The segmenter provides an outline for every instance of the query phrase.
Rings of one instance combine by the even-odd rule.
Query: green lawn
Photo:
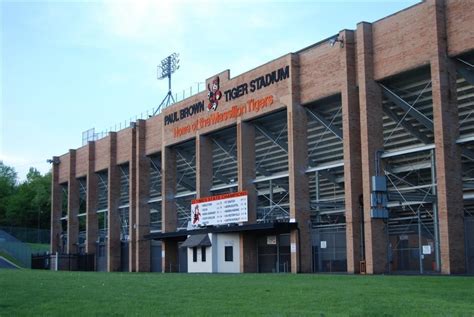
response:
[[[42,253],[46,252],[50,250],[50,246],[49,244],[31,243],[27,243],[27,244],[30,248],[33,253]]]
[[[16,265],[20,267],[22,267],[21,263],[18,260],[7,253],[3,251],[0,250],[0,256],[11,262]],[[1,288],[1,284],[0,286]]]
[[[340,315],[379,316],[384,315],[409,316],[474,316],[474,277],[418,276],[371,276],[264,274],[218,274],[214,275],[196,274],[105,273],[85,272],[61,272],[22,270],[0,270],[0,316],[51,315],[61,316],[80,315],[87,316],[122,315],[178,315],[182,316],[211,315],[217,316],[228,315],[248,316],[253,315],[267,315],[276,316],[295,315],[329,316]]]

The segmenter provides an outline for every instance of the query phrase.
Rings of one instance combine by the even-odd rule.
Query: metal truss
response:
[[[237,143],[237,139],[235,133],[228,131],[227,140],[229,138],[232,143],[230,145],[226,142],[222,140],[219,136],[210,136],[214,146],[212,155],[213,169],[213,177],[212,188],[221,185],[226,185],[237,184],[237,155],[236,151]]]
[[[129,172],[129,168],[128,164],[125,165],[120,165],[119,168],[121,172],[120,183],[120,193],[119,200],[120,204],[118,210],[118,214],[121,225],[121,241],[129,241],[129,228],[130,196],[129,191],[130,185]]]
[[[176,193],[174,198],[177,216],[177,229],[186,229],[189,220],[190,222],[191,200],[195,198],[196,192],[196,166],[195,143],[193,140],[173,147],[176,154]]]
[[[281,184],[288,181],[287,176],[279,179],[271,179],[265,182],[261,182],[257,183],[256,189],[258,200],[257,205],[257,221],[262,222],[280,221],[289,219],[289,192]]]
[[[318,230],[325,230],[334,226],[345,226],[344,170],[343,153],[342,110],[340,95],[336,95],[306,107],[308,122],[308,167],[306,171],[309,181],[310,203],[310,215],[312,227]]]
[[[279,112],[264,118],[256,120],[252,123],[257,133],[255,134],[256,144],[255,168],[257,177],[254,181],[257,198],[257,221],[261,222],[284,221],[289,221],[289,197],[288,174],[288,153],[286,112]]]
[[[96,174],[99,181],[98,188],[98,203],[97,207],[99,212],[100,211],[107,210],[108,208],[108,176],[107,172],[101,172]]]
[[[67,217],[68,213],[68,197],[69,195],[67,183],[66,185],[61,185],[62,192],[61,203],[61,216],[64,217],[64,216]]]
[[[388,181],[389,217],[387,224],[387,228],[389,236],[395,237],[412,235],[417,234],[418,238],[419,268],[421,273],[423,271],[422,252],[422,239],[431,239],[434,241],[436,264],[436,270],[439,270],[440,261],[439,254],[439,235],[436,190],[435,164],[434,149],[430,149],[428,153],[424,152],[414,152],[397,156],[392,156],[384,160],[384,165],[383,169]],[[402,239],[394,238],[396,242],[390,244],[393,250],[399,250]]]
[[[460,136],[457,142],[461,148],[463,154],[467,153],[474,153],[474,65],[474,54],[471,53],[460,58],[453,59],[458,75],[456,83],[456,90],[459,121],[459,132]],[[474,214],[474,164],[473,156],[467,155],[463,155],[462,160],[462,176],[464,204],[464,213],[465,217],[472,217]]]
[[[176,187],[178,192],[182,192],[184,188],[184,190],[195,191],[196,189],[195,178],[194,180],[190,179],[189,174],[196,175],[195,160],[195,155],[188,154],[184,149],[180,149],[176,148],[175,150],[177,155],[177,159],[181,164],[177,166],[176,175],[177,183]]]
[[[162,179],[161,162],[161,158],[149,157],[150,163],[150,190],[149,194],[150,200],[154,200],[158,198],[161,198],[162,194],[162,184],[161,186]]]
[[[326,131],[330,131],[337,137],[342,141],[343,139],[343,135],[342,131],[336,126],[332,124],[337,115],[339,114],[340,110],[335,114],[331,120],[331,122],[329,122],[320,114],[314,110],[310,110],[309,108],[306,108],[307,113],[312,117],[318,121],[326,128],[325,132],[321,135],[321,139]]]

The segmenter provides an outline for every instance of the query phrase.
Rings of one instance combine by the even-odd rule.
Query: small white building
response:
[[[185,242],[181,246],[181,248],[187,248],[187,256],[188,272],[193,273],[240,273],[240,238],[239,233],[205,233],[203,234],[189,235]]]

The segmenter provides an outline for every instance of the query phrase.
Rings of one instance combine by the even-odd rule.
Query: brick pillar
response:
[[[76,178],[76,150],[69,150],[69,160],[68,191],[68,211],[67,234],[67,254],[78,253],[77,243],[78,245],[78,219],[77,217],[79,209],[79,186],[78,181]]]
[[[430,0],[431,24],[430,28],[433,32],[432,38],[434,42],[433,55],[430,60],[431,68],[433,109],[436,163],[437,185],[437,194],[439,221],[441,268],[442,274],[465,273],[464,222],[461,157],[460,149],[456,142],[459,135],[459,126],[456,87],[456,70],[454,65],[447,55],[445,4],[443,0]]]
[[[247,224],[252,224],[256,223],[256,217],[257,195],[254,183],[255,175],[255,128],[251,123],[243,122],[239,116],[237,123],[237,156],[238,178],[238,191],[248,191],[248,220]],[[240,272],[244,273],[254,272],[258,272],[257,261],[256,238],[247,234],[241,234],[240,239]]]
[[[108,223],[107,256],[107,269],[109,272],[120,271],[121,267],[121,252],[120,229],[120,222],[118,209],[120,192],[120,171],[117,165],[117,136],[116,132],[109,132],[109,152],[110,156],[108,174]]]
[[[341,66],[344,70],[341,86],[343,129],[344,172],[345,192],[346,237],[347,259],[347,271],[350,273],[360,273],[360,246],[361,232],[360,228],[361,214],[359,198],[362,193],[361,156],[360,147],[360,123],[358,94],[356,84],[356,76],[354,32],[346,30],[340,34],[344,39],[344,47],[341,51]]]
[[[196,197],[199,198],[210,196],[211,194],[210,190],[212,186],[213,176],[212,152],[213,148],[211,138],[203,135],[197,135],[196,140]]]
[[[257,267],[258,260],[257,239],[255,235],[251,233],[244,232],[240,234],[240,273],[258,273],[258,265]]]
[[[146,120],[138,120],[136,130],[136,181],[136,191],[135,195],[136,203],[136,222],[135,241],[136,247],[135,249],[136,271],[141,272],[150,272],[150,241],[144,239],[144,236],[150,233],[150,214],[148,202],[150,167],[149,159],[146,156]]]
[[[297,252],[291,252],[291,269],[292,273],[305,272],[311,272],[312,247],[309,205],[309,186],[306,171],[308,164],[307,137],[307,120],[305,108],[300,105],[299,96],[299,64],[298,55],[291,54],[288,61],[290,65],[290,77],[289,98],[287,106],[288,138],[288,148],[289,188],[290,210],[290,222],[296,222],[299,228],[291,231],[291,243],[297,248],[291,247]]]
[[[136,145],[136,126],[131,128],[131,145],[129,151],[129,155],[130,159],[129,164],[129,234],[129,272],[136,272],[137,242],[136,236],[137,228],[136,222],[137,212],[137,198],[136,193],[137,175],[137,168]]]
[[[373,61],[372,25],[366,22],[362,22],[357,25],[357,61],[359,92],[361,148],[364,214],[365,248],[366,271],[370,274],[387,272],[387,239],[384,229],[384,222],[380,219],[371,219],[370,212],[371,176],[375,175],[375,154],[377,150],[383,150],[383,119],[382,100],[380,88],[374,80]]]
[[[96,243],[98,236],[98,221],[97,217],[98,189],[98,179],[95,172],[95,141],[88,141],[88,159],[86,185],[87,190],[86,197],[86,253],[90,254],[94,254],[97,252],[96,247]]]
[[[176,192],[176,154],[174,149],[169,147],[163,147],[162,154],[162,232],[172,232],[176,230],[177,226],[177,214],[175,201],[174,197]],[[164,256],[162,259],[162,266],[163,272],[178,272],[178,246],[176,241],[168,240],[162,240],[162,249]]]
[[[51,243],[50,247],[51,253],[59,252],[60,239],[61,229],[61,202],[62,192],[61,187],[59,184],[59,163],[53,163],[55,162],[59,162],[59,157],[52,157],[53,162],[52,167],[52,173],[51,196]]]

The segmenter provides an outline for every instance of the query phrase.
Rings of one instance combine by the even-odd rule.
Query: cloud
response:
[[[178,14],[183,5],[183,1],[164,1],[142,0],[136,1],[108,1],[104,2],[104,6],[97,17],[100,23],[102,23],[108,32],[117,36],[131,40],[138,41],[146,40],[147,41],[151,38],[171,32],[178,32],[180,28],[180,24],[178,20]]]
[[[31,163],[32,163],[32,161],[24,157],[11,155],[7,155],[2,153],[0,153],[0,161],[3,161],[4,164],[9,165],[25,165]]]

